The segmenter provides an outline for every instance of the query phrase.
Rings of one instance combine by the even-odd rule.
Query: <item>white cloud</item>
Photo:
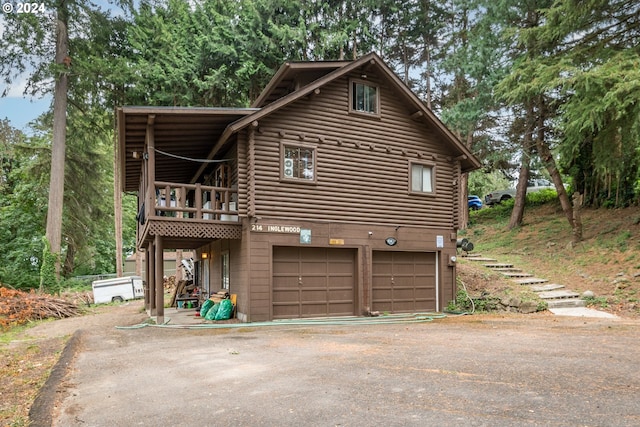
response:
[[[15,81],[11,84],[8,92],[6,96],[8,98],[21,98],[25,97],[24,92],[27,86],[28,78],[27,76],[20,76],[19,80]]]

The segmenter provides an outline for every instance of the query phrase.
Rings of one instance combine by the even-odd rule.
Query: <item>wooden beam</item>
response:
[[[149,115],[148,124],[146,130],[145,145],[147,157],[145,158],[146,162],[146,174],[148,181],[147,193],[145,198],[146,204],[147,218],[151,216],[155,215],[155,168],[156,164],[155,155],[155,131],[153,123],[155,120],[155,115]]]
[[[422,117],[423,116],[423,112],[419,110],[419,111],[414,112],[411,116],[412,119],[415,120],[416,120]]]

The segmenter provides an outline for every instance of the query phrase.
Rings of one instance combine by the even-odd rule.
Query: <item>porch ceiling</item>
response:
[[[135,192],[139,189],[143,160],[133,158],[134,151],[142,155],[144,151],[147,124],[153,115],[155,142],[156,149],[174,155],[194,159],[206,159],[228,124],[259,110],[251,108],[201,108],[179,107],[122,107],[117,110],[118,117],[120,157],[123,190]],[[194,162],[165,155],[156,151],[156,180],[183,183],[190,183],[200,164]]]

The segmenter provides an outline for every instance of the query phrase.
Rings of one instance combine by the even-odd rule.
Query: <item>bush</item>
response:
[[[526,206],[539,206],[547,203],[554,202],[558,201],[558,195],[556,191],[551,189],[544,189],[539,191],[527,194],[526,199]]]

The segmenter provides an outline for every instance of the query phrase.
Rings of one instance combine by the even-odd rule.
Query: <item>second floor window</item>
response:
[[[416,163],[411,163],[410,167],[411,171],[410,182],[410,188],[412,193],[434,193],[434,168],[432,165],[428,165]]]
[[[290,145],[284,144],[283,147],[282,172],[282,177],[285,179],[302,180],[311,182],[315,181],[315,148],[306,146]]]

